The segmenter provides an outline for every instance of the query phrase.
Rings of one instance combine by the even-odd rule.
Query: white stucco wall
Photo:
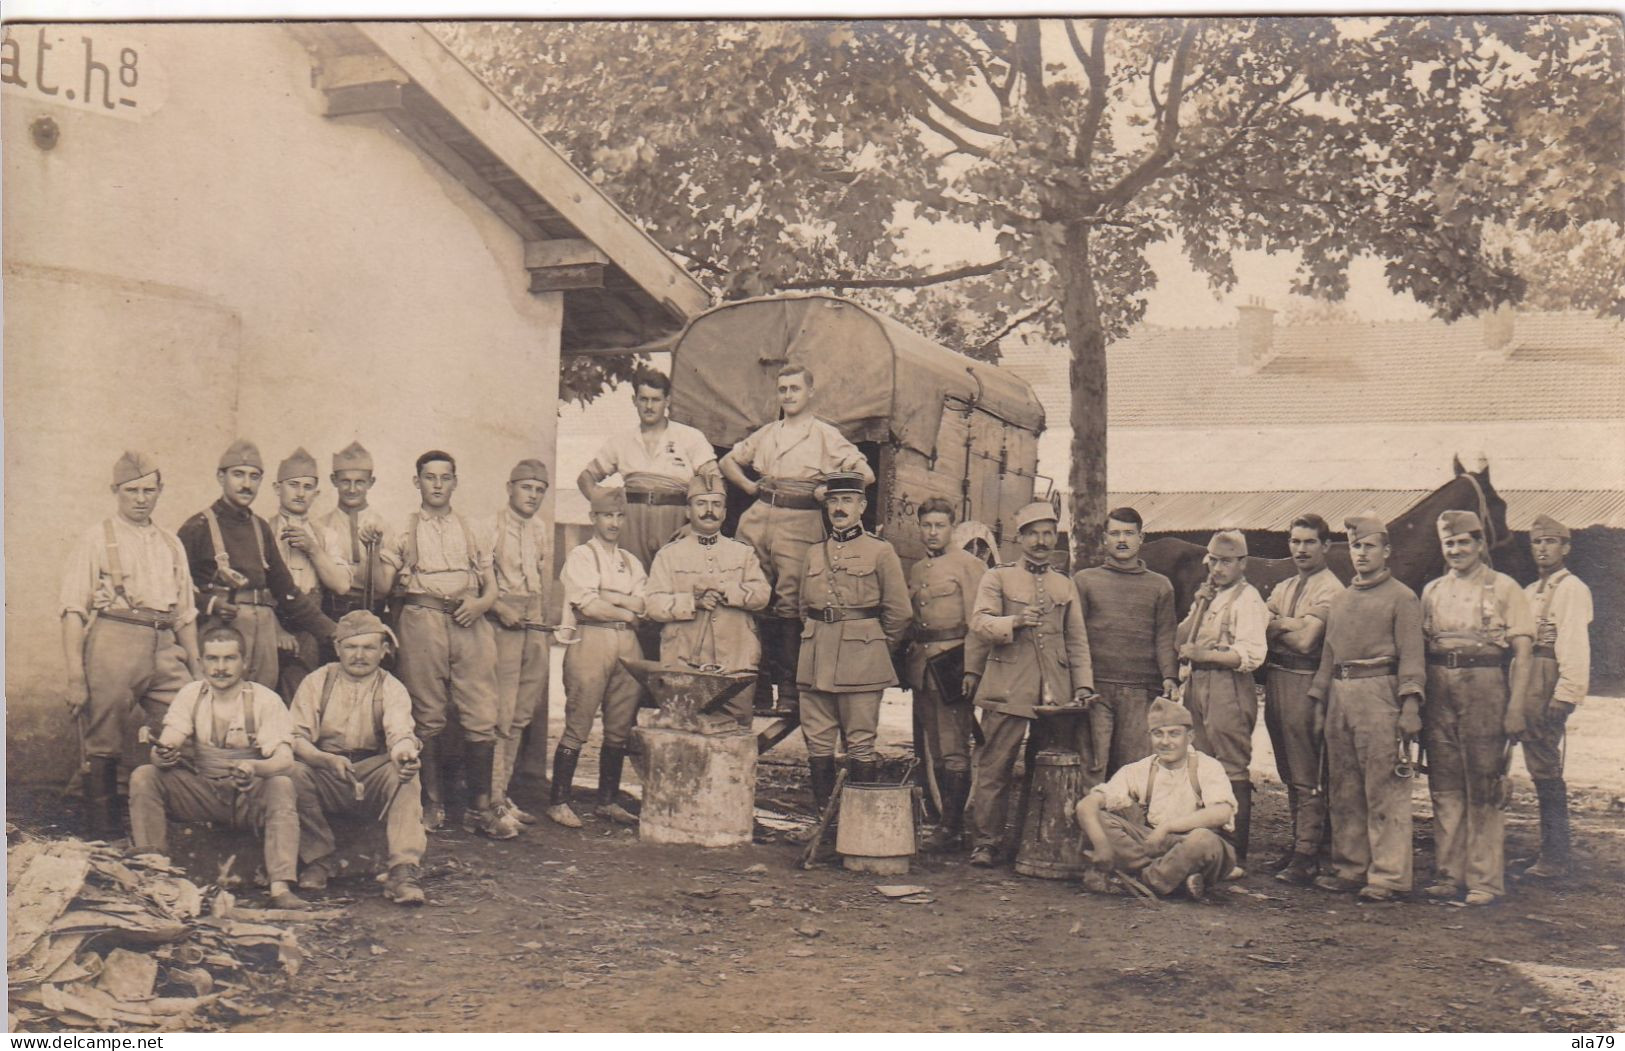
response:
[[[60,566],[74,538],[113,509],[107,488],[111,464],[126,446],[151,450],[163,464],[166,487],[156,519],[171,529],[216,496],[213,466],[236,433],[258,442],[269,469],[300,444],[318,457],[324,476],[318,512],[333,506],[325,476],[331,454],[357,437],[372,450],[380,473],[373,505],[401,517],[417,503],[409,479],[416,454],[439,445],[459,457],[459,507],[483,515],[501,506],[507,471],[522,456],[554,460],[561,298],[528,293],[519,237],[379,116],[325,119],[308,54],[285,30],[270,25],[48,27],[47,82],[59,95],[42,95],[36,68],[38,27],[11,27],[5,72],[26,82],[0,90],[0,134],[4,137],[6,677],[8,747],[12,777],[57,773],[74,749],[58,699],[62,672],[56,604]],[[123,48],[138,54],[134,105],[103,111],[64,96],[84,79],[84,37],[115,79]],[[41,116],[56,121],[61,137],[50,151],[33,143],[29,125]],[[256,510],[276,510],[268,478]]]

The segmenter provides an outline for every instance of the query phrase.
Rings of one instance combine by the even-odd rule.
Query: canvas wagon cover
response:
[[[726,304],[695,318],[672,350],[672,418],[699,428],[715,446],[728,447],[779,416],[774,374],[787,361],[808,365],[815,377],[814,413],[837,426],[850,441],[895,442],[933,458],[946,396],[969,402],[1015,426],[1038,434],[1044,427],[1044,411],[1031,387],[1016,376],[938,345],[886,316],[832,295],[766,297]]]

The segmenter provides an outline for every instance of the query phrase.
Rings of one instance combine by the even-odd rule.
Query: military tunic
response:
[[[985,563],[961,548],[950,548],[939,554],[931,554],[915,563],[909,573],[909,586],[914,615],[912,638],[908,651],[906,673],[914,694],[914,706],[933,753],[947,771],[969,773],[973,712],[968,697],[964,703],[948,705],[938,694],[925,670],[927,661],[957,647],[964,647],[964,672],[981,675],[986,662],[987,644],[968,630],[980,581],[987,570]]]
[[[1006,804],[1014,768],[1037,705],[1070,703],[1079,689],[1094,690],[1090,651],[1080,601],[1073,581],[1046,564],[1039,566],[1024,562],[997,566],[982,575],[969,628],[988,648],[983,677],[977,688],[975,704],[987,712],[982,721],[985,741],[976,758],[974,846],[995,848],[1004,832]],[[1037,628],[1020,627],[1021,612],[1035,603],[1043,612]],[[1086,738],[1074,742],[1087,764],[1090,750]]]
[[[660,661],[667,665],[715,666],[723,673],[756,672],[762,650],[752,612],[765,608],[772,592],[752,546],[718,534],[708,537],[691,534],[667,544],[655,557],[646,586],[647,617],[661,625]],[[726,710],[748,728],[752,717],[752,700],[747,691],[731,699]],[[696,595],[710,589],[721,591],[723,598],[710,613],[696,606]]]
[[[834,756],[837,734],[845,734],[848,758],[855,763],[872,761],[882,692],[897,683],[890,646],[906,638],[911,618],[907,582],[898,556],[890,544],[854,526],[808,550],[804,575],[797,593],[803,622],[797,679],[801,692],[801,724],[810,758]]]

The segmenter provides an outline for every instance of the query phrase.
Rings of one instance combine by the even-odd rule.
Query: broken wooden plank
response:
[[[45,851],[34,856],[8,896],[7,958],[9,967],[30,950],[63,913],[81,888],[89,868],[89,852],[78,845],[54,844]]]

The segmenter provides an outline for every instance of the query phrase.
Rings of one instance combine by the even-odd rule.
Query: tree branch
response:
[[[1048,92],[1043,80],[1042,47],[1039,22],[1035,20],[1024,20],[1018,24],[1017,39],[1017,61],[1034,109],[1046,108],[1048,101]]]
[[[990,350],[1006,336],[1021,326],[1034,320],[1054,307],[1055,303],[1054,298],[1049,298],[1030,311],[1013,319],[994,334],[977,345],[975,351],[984,352]]]
[[[1101,197],[1106,210],[1122,207],[1159,176],[1175,154],[1179,129],[1179,113],[1184,91],[1183,82],[1190,53],[1200,29],[1196,20],[1187,20],[1176,49],[1170,73],[1168,90],[1156,143],[1144,159],[1124,176]]]
[[[1079,164],[1086,177],[1092,165],[1096,141],[1107,104],[1109,86],[1106,82],[1105,59],[1105,49],[1108,21],[1100,18],[1093,23],[1090,59],[1084,67],[1089,83],[1089,100],[1086,108],[1083,128],[1080,135],[1076,151]]]
[[[835,275],[827,278],[801,279],[780,283],[779,288],[785,290],[888,288],[921,288],[963,279],[990,275],[1004,269],[1008,264],[1008,260],[1000,260],[993,263],[970,265],[930,274],[884,278],[864,278],[849,274]]]
[[[987,150],[971,143],[953,129],[932,117],[928,112],[918,112],[911,115],[916,119],[954,144],[956,150],[984,159],[991,155]]]
[[[1074,54],[1077,58],[1081,67],[1087,70],[1091,64],[1091,56],[1084,48],[1074,26],[1075,19],[1065,19],[1064,23],[1068,39]]]
[[[990,135],[1002,136],[1005,132],[1002,124],[984,121],[965,112],[938,92],[916,71],[910,69],[909,76],[911,81],[926,97],[938,109],[968,129]]]

